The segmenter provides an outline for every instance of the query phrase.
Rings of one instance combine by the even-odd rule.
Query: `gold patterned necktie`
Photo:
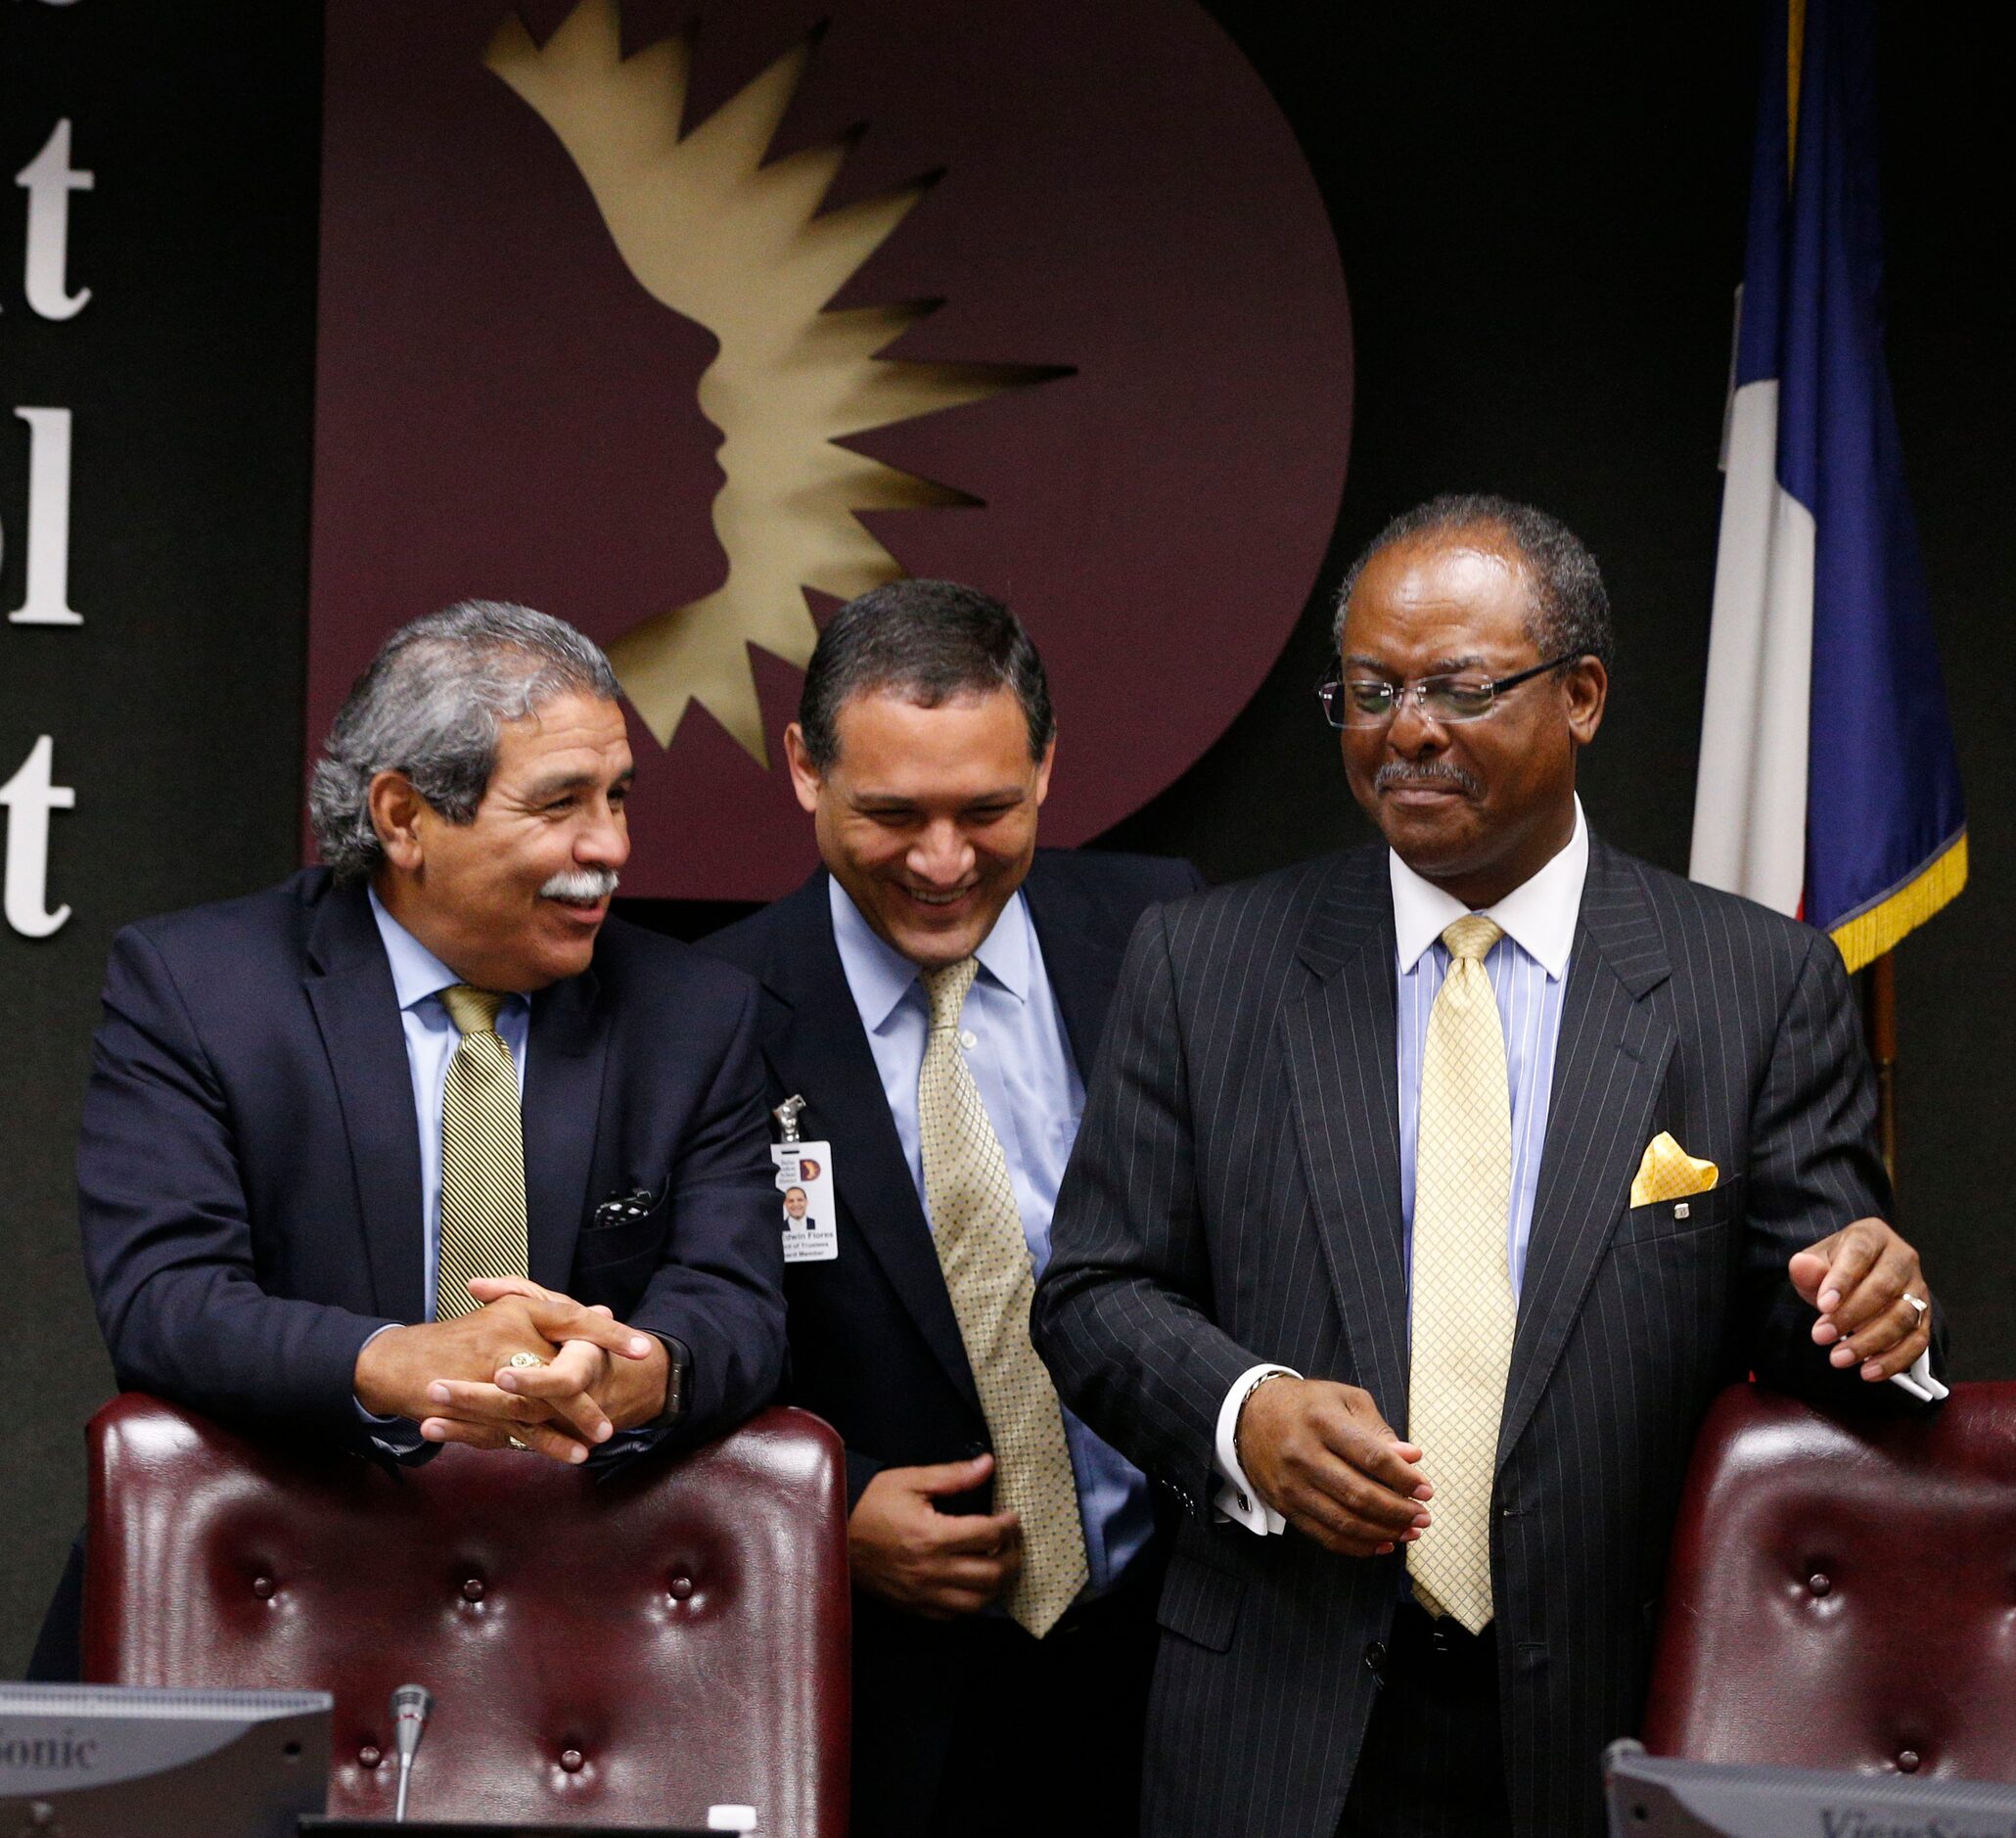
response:
[[[1408,1439],[1423,1449],[1422,1469],[1435,1488],[1430,1528],[1404,1549],[1417,1597],[1431,1614],[1447,1614],[1475,1634],[1493,1617],[1489,1556],[1490,1498],[1515,1322],[1507,1245],[1511,1185],[1511,1131],[1508,1071],[1500,1014],[1483,959],[1503,934],[1493,920],[1471,913],[1441,934],[1451,960],[1430,1015],[1422,1058],[1411,1263],[1411,1360]]]
[[[995,1464],[994,1507],[1020,1513],[1025,1564],[1006,1603],[1013,1618],[1038,1638],[1047,1632],[1081,1590],[1089,1575],[1075,1481],[1057,1394],[1029,1338],[1034,1274],[1006,1160],[962,1051],[959,1019],[979,966],[972,957],[922,976],[931,1006],[930,1034],[918,1080],[919,1121],[927,1204],[938,1253],[992,1442]]]
[[[449,1063],[442,1091],[439,1250],[435,1316],[438,1321],[471,1312],[479,1307],[466,1288],[472,1278],[528,1274],[521,1103],[514,1061],[494,1025],[504,996],[463,985],[441,989],[439,997],[462,1036]]]

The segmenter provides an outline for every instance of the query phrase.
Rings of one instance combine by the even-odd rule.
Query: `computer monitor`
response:
[[[1650,1756],[1634,1740],[1612,1744],[1604,1763],[1611,1838],[1892,1838],[1906,1831],[1930,1838],[2016,1838],[2016,1787],[1953,1779],[1749,1766],[1723,1766]]]
[[[0,1684],[0,1832],[61,1832],[64,1838],[294,1838],[300,1815],[325,1810],[333,1698],[318,1692],[177,1690],[141,1687]]]

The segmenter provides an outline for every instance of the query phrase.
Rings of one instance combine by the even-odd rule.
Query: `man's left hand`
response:
[[[614,1357],[591,1341],[567,1339],[544,1366],[500,1368],[487,1383],[438,1379],[429,1387],[429,1399],[442,1413],[423,1420],[420,1433],[430,1442],[457,1442],[487,1448],[506,1448],[514,1437],[556,1458],[576,1463],[617,1431],[651,1422],[664,1410],[670,1363],[663,1342],[646,1335],[650,1347],[642,1357]],[[471,1296],[485,1306],[511,1295],[563,1306],[570,1300],[521,1277],[478,1278],[470,1283]],[[589,1311],[613,1319],[610,1310],[598,1306]]]
[[[1864,1381],[1881,1382],[1909,1368],[1930,1342],[1930,1299],[1916,1251],[1884,1221],[1864,1218],[1790,1258],[1787,1271],[1797,1292],[1820,1313],[1811,1331],[1815,1344],[1831,1348],[1830,1362],[1843,1369],[1858,1364]]]

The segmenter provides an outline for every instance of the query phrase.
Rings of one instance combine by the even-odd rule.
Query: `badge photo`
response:
[[[781,1200],[782,1244],[786,1264],[834,1260],[838,1254],[831,1149],[825,1142],[793,1142],[773,1144],[771,1152],[777,1172],[775,1177]]]

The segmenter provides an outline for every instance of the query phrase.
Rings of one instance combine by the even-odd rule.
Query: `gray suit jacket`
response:
[[[1367,1648],[1386,1639],[1399,1593],[1400,1559],[1338,1559],[1296,1533],[1264,1539],[1211,1515],[1215,1416],[1237,1376],[1261,1359],[1364,1387],[1397,1429],[1407,1424],[1408,1307],[1397,1155],[1395,936],[1385,850],[1375,846],[1152,910],[1135,933],[1053,1225],[1054,1255],[1035,1301],[1035,1340],[1072,1407],[1174,1494],[1186,1511],[1162,1604],[1144,1830],[1326,1838],[1336,1829],[1377,1684]],[[1491,1555],[1507,1776],[1520,1838],[1602,1833],[1597,1763],[1604,1743],[1637,1726],[1668,1540],[1692,1438],[1711,1396],[1747,1372],[1837,1406],[1885,1408],[1902,1394],[1833,1372],[1784,1273],[1791,1253],[1891,1201],[1872,1133],[1875,1092],[1839,952],[1816,931],[1653,868],[1595,842],[1575,942],[1499,1447]],[[1663,1128],[1722,1170],[1721,1185],[1677,1219],[1671,1204],[1629,1209],[1628,1190],[1646,1143]]]

